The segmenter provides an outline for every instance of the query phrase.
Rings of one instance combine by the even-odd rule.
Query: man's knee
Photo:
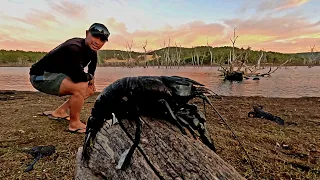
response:
[[[87,94],[89,97],[93,95],[94,95],[94,90],[90,88],[89,87],[87,92],[89,92]]]
[[[76,83],[72,82],[69,78],[67,78],[61,83],[60,92],[62,94],[63,94],[79,95],[79,94],[84,97],[85,97],[87,93],[88,83],[86,82],[82,82]]]
[[[73,91],[73,95],[74,93],[79,94],[81,94],[81,97],[82,95],[84,99],[87,95],[87,92],[88,86],[86,82],[80,82],[82,83],[77,83],[77,88]]]
[[[85,99],[85,94],[84,94],[80,91],[73,91],[72,96],[79,98]]]

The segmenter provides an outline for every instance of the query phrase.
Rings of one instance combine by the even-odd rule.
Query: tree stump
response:
[[[81,158],[82,147],[79,148],[77,153],[75,179],[79,180],[112,179],[137,179],[142,180],[165,179],[237,179],[235,180],[244,179],[234,168],[223,160],[203,143],[199,140],[195,139],[190,135],[183,135],[177,127],[164,120],[142,117],[143,121],[141,137],[139,148],[136,148],[131,160],[131,165],[125,170],[121,170],[116,168],[122,153],[126,150],[130,148],[133,143],[118,123],[109,127],[106,123],[98,133],[94,142],[88,163],[84,163]],[[134,139],[135,123],[127,120],[122,120],[124,126]]]
[[[233,71],[229,72],[229,70],[225,75],[225,80],[236,81],[242,81],[243,79],[243,72],[239,71]]]

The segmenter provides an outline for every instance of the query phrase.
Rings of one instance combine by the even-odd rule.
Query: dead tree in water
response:
[[[213,64],[213,54],[211,48],[211,46],[209,46],[208,39],[207,37],[207,44],[208,50],[210,54],[210,66],[214,65]]]
[[[239,36],[235,36],[235,32],[236,28],[234,28],[234,35],[233,39],[230,38],[231,41],[233,46],[232,47],[232,60],[230,57],[231,62],[230,60],[231,64],[232,64],[232,63],[235,59],[235,51],[234,50],[235,46],[234,45],[238,37]],[[230,68],[233,68],[233,66],[230,66]],[[231,69],[230,70],[231,72]]]
[[[197,52],[197,47],[192,47],[194,50],[193,54],[191,51],[192,64],[193,66],[197,66],[198,68],[203,65],[203,61],[205,56],[203,54],[200,59],[200,55],[198,51]]]
[[[242,81],[243,79],[243,72],[236,70],[238,71],[234,71],[234,67],[236,63],[239,63],[236,60],[234,48],[234,45],[238,37],[235,33],[236,28],[234,28],[234,32],[233,39],[230,38],[231,41],[233,46],[232,49],[232,53],[230,50],[230,54],[229,57],[227,61],[227,66],[229,67],[225,67],[220,61],[220,67],[223,69],[218,69],[219,72],[220,70],[223,74],[225,78],[225,80],[236,81]]]
[[[144,51],[144,55],[145,67],[148,67],[148,63],[147,54],[146,48],[147,44],[147,39],[145,43],[143,46]]]
[[[277,66],[276,66],[274,70],[272,70],[272,67],[270,67],[268,72],[263,72],[265,73],[257,72],[260,70],[265,68],[261,68],[260,64],[262,59],[265,58],[264,53],[262,50],[260,58],[258,60],[256,65],[250,66],[248,66],[244,63],[248,60],[245,60],[243,64],[239,67],[239,71],[241,67],[244,67],[245,69],[244,73],[244,77],[248,78],[251,77],[256,77],[254,78],[260,77],[269,76],[274,73],[281,67],[290,62],[293,59],[289,59],[284,62],[281,64]],[[249,70],[250,72],[247,71]]]
[[[176,48],[176,58],[175,56],[176,60],[176,64],[178,68],[180,67],[181,59],[181,46],[179,43],[179,48],[176,42],[175,44]]]
[[[132,141],[120,127],[119,124],[113,125],[110,128],[106,123],[98,133],[94,141],[88,164],[81,161],[82,146],[78,151],[77,155],[75,179],[79,180],[92,179],[137,179],[142,180],[165,179],[230,179],[239,180],[244,179],[234,168],[227,163],[200,141],[193,138],[192,135],[183,135],[178,128],[167,121],[143,117],[144,123],[143,122],[141,141],[134,153],[132,159],[130,166],[125,170],[116,169],[119,161],[121,154],[132,145]],[[123,122],[131,137],[134,137],[135,127],[135,123],[124,120]]]
[[[308,65],[309,68],[313,67],[316,64],[320,62],[320,52],[317,52],[316,47],[315,49],[315,45],[313,45],[310,49],[310,53],[309,51],[308,55],[303,56],[305,66],[306,65]]]
[[[127,55],[128,53],[127,63],[129,67],[132,67],[132,59],[133,61],[132,54],[131,55],[132,51],[133,39],[129,45],[129,42],[127,42],[126,47]]]
[[[254,65],[251,66],[247,65],[248,59],[248,53],[250,52],[250,48],[248,46],[248,49],[238,55],[235,54],[235,43],[238,37],[238,36],[235,35],[235,29],[237,28],[234,28],[234,32],[233,39],[230,39],[232,43],[233,46],[228,59],[227,63],[223,64],[220,61],[220,67],[218,71],[222,72],[225,78],[225,80],[236,81],[242,81],[244,77],[245,78],[247,79],[251,77],[253,77],[256,79],[260,79],[256,77],[258,77],[269,76],[276,71],[282,66],[286,64],[292,60],[290,59],[289,59],[282,64],[278,66],[272,71],[272,68],[270,67],[269,71],[264,73],[258,72],[260,70],[265,68],[261,68],[261,61],[266,58],[265,56],[265,52],[261,50],[261,54],[259,58]],[[240,58],[243,57],[242,59]]]
[[[165,68],[169,68],[167,67],[170,66],[170,40],[169,38],[168,44],[167,46],[165,40],[164,43],[162,51],[161,61],[161,65],[163,65],[163,63],[165,64]]]

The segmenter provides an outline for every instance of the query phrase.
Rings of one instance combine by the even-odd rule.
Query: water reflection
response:
[[[143,68],[132,68],[110,67],[98,67],[96,73],[96,87],[98,92],[114,81],[120,78],[128,76],[159,75],[173,75],[189,77],[204,84],[209,88],[220,95],[247,96],[283,97],[320,96],[319,88],[320,86],[320,72],[319,74],[320,67],[309,68],[305,67],[282,69],[277,70],[271,77],[263,77],[258,80],[249,79],[242,82],[235,82],[223,81],[223,77],[220,77],[216,67],[209,67],[195,68],[191,67],[177,68],[160,68],[155,67]],[[0,90],[11,90],[36,91],[29,82],[29,67],[0,67]]]

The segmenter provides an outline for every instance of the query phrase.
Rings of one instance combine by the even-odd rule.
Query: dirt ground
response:
[[[237,136],[248,153],[258,174],[260,179],[320,179],[320,98],[274,98],[252,97],[224,97],[220,99],[212,99],[213,103],[219,112],[226,120]],[[37,92],[16,92],[0,91],[0,162],[1,166],[0,173],[0,179],[74,179],[75,157],[78,148],[83,145],[84,134],[73,134],[66,132],[68,125],[68,121],[58,121],[50,120],[45,116],[37,114],[47,110],[52,110],[61,104],[68,97],[57,97]],[[206,110],[209,130],[217,148],[217,154],[234,167],[245,177],[252,179],[253,171],[245,154],[238,142],[234,139],[227,127],[214,111],[207,106]],[[23,149],[41,145],[54,145],[57,152],[48,157],[43,158],[35,164],[34,169],[28,173],[23,172],[27,164],[32,161],[31,156],[25,153]],[[248,117],[248,112],[252,110],[252,103],[257,103],[263,106],[266,111],[283,118],[286,122],[283,126],[268,120]],[[82,113],[81,120],[86,122],[96,97],[98,93],[86,100]],[[194,101],[201,107],[201,101]]]

